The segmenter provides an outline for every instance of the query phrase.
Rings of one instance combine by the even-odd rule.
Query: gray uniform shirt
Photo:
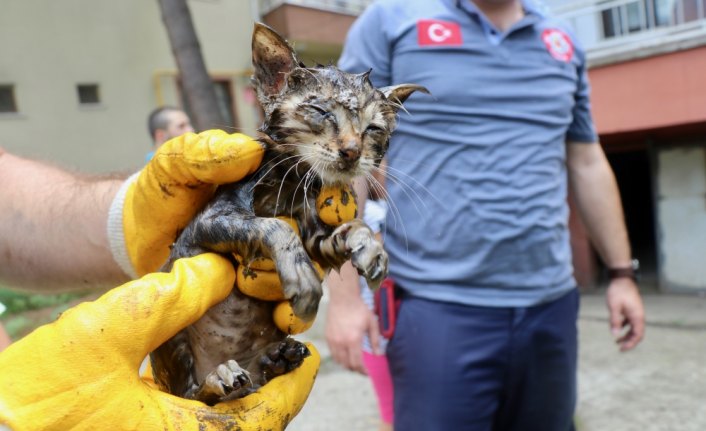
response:
[[[435,300],[487,306],[529,306],[555,299],[575,287],[569,242],[565,140],[589,143],[597,141],[590,114],[584,54],[567,27],[525,3],[526,17],[503,34],[495,29],[469,0],[377,0],[362,14],[350,31],[339,66],[355,73],[373,68],[371,78],[376,86],[406,83],[425,85],[433,95],[414,94],[405,104],[409,116],[401,110],[399,127],[392,138],[388,155],[388,189],[391,201],[384,241],[390,256],[391,275],[408,294]]]

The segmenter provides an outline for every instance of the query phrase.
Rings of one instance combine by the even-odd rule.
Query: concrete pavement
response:
[[[706,431],[706,297],[653,294],[644,295],[647,317],[646,338],[636,350],[621,354],[613,342],[608,330],[607,313],[602,292],[591,292],[582,294],[580,318],[579,403],[576,417],[577,431]],[[322,355],[322,365],[311,395],[303,409],[289,427],[290,431],[351,431],[376,430],[377,413],[373,390],[367,378],[347,371],[336,365],[330,357],[323,335],[323,326],[327,300],[324,296],[320,318],[308,333],[298,338],[313,341]]]

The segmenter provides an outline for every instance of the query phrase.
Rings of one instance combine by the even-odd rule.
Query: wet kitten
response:
[[[230,255],[234,251],[244,259],[237,271],[249,271],[248,264],[258,257],[273,258],[286,296],[298,316],[309,320],[315,315],[322,292],[320,279],[310,260],[309,255],[327,268],[337,268],[348,259],[374,285],[378,285],[387,272],[387,256],[368,227],[357,219],[336,228],[325,225],[317,218],[315,199],[322,186],[349,183],[354,177],[368,175],[381,161],[387,149],[389,137],[396,125],[397,110],[410,94],[424,88],[413,85],[401,85],[378,90],[371,85],[367,73],[356,75],[345,73],[332,66],[307,68],[300,64],[287,42],[267,26],[256,24],[253,35],[254,84],[266,117],[259,140],[266,148],[263,164],[256,173],[238,183],[220,187],[212,201],[178,237],[164,270],[169,270],[176,259],[209,251]],[[211,404],[244,395],[270,379],[296,368],[309,353],[306,347],[277,329],[272,320],[273,303],[244,296],[236,287],[228,298],[208,311],[201,319],[158,348],[151,356],[156,381],[171,393]],[[294,217],[299,223],[301,240],[287,223],[272,217],[281,215]]]

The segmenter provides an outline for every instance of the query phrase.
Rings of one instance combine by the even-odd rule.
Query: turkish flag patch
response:
[[[572,60],[574,53],[574,47],[570,37],[565,33],[558,29],[545,29],[542,34],[541,37],[548,51],[552,57],[559,61],[568,63]]]
[[[418,41],[419,46],[457,46],[462,44],[462,39],[461,30],[459,24],[452,22],[437,20],[419,20],[417,23]]]

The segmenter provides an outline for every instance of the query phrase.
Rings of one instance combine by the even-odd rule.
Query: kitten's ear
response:
[[[268,95],[278,94],[284,86],[287,74],[297,67],[298,63],[293,50],[286,41],[279,34],[269,27],[261,23],[255,23],[252,39],[252,61],[255,71],[253,78],[259,90]]]
[[[385,87],[379,89],[385,96],[388,100],[396,104],[401,105],[412,93],[416,91],[420,91],[426,94],[430,94],[427,88],[419,85],[411,84],[402,84],[398,85]]]

